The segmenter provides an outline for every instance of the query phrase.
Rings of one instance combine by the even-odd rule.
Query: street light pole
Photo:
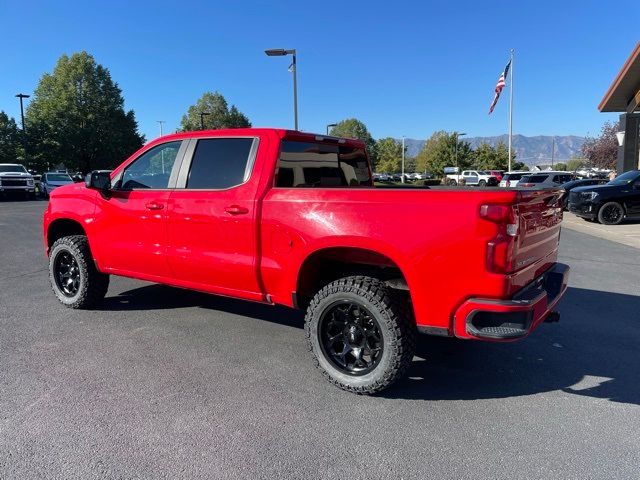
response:
[[[292,55],[292,63],[289,69],[293,74],[293,92],[294,114],[294,126],[295,130],[298,130],[298,119],[297,96],[297,58],[295,49],[269,49],[264,51],[267,56],[281,56]]]
[[[329,129],[333,127],[335,127],[338,125],[335,123],[330,123],[332,124],[327,124],[326,127],[326,134],[329,135]]]
[[[163,136],[163,124],[167,122],[163,120],[160,120],[156,122],[159,124],[160,132],[160,136]]]
[[[405,181],[405,137],[403,134],[402,139],[402,156],[401,177],[401,181],[404,185]]]
[[[27,145],[26,132],[24,116],[23,100],[30,97],[30,95],[22,94],[24,93],[20,93],[15,95],[15,97],[19,98],[20,104],[21,116],[22,136],[22,140],[25,159],[24,157],[25,163],[27,163]]]
[[[23,134],[25,133],[24,111],[23,106],[23,99],[30,98],[30,95],[22,94],[24,93],[20,93],[15,95],[19,99],[20,103],[21,114],[21,118]]]
[[[200,120],[201,130],[204,130],[204,119],[203,121],[204,116],[209,115],[211,114],[208,112],[200,112]]]
[[[458,145],[459,137],[462,136],[466,135],[466,133],[461,133],[455,132],[456,137],[455,140],[455,157],[456,167],[457,173],[456,171],[457,178],[457,182],[459,185],[460,177],[460,172],[458,164]]]

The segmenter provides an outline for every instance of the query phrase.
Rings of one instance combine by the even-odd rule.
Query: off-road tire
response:
[[[623,207],[617,202],[607,202],[600,207],[597,218],[599,223],[606,225],[617,225],[621,223],[624,218],[625,213]],[[613,208],[618,210],[618,217],[613,221],[605,215]]]
[[[332,282],[320,290],[312,299],[305,316],[305,331],[309,349],[313,356],[316,366],[329,381],[342,389],[359,394],[372,394],[382,391],[404,376],[413,358],[415,350],[416,326],[407,299],[378,279],[365,276],[350,276]],[[341,299],[360,304],[374,317],[379,326],[382,337],[383,350],[378,364],[370,372],[358,376],[345,373],[335,366],[325,353],[320,343],[319,326],[324,311]]]
[[[104,298],[107,292],[109,284],[109,275],[99,272],[94,263],[89,247],[87,237],[83,235],[72,235],[58,239],[51,248],[49,255],[49,274],[52,290],[60,302],[67,307],[75,309],[87,309],[93,307]],[[62,291],[55,280],[55,263],[57,256],[64,252],[70,253],[76,261],[80,276],[78,291],[74,296],[68,296]]]

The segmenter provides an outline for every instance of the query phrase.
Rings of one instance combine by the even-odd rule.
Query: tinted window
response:
[[[504,178],[504,179],[509,180],[519,180],[525,175],[521,173],[519,174],[506,174]]]
[[[548,175],[532,175],[530,176],[524,176],[521,178],[521,182],[524,183],[541,183],[545,181],[548,177]]]
[[[364,149],[341,145],[291,141],[283,141],[277,168],[276,187],[339,187],[372,185],[371,180],[368,161]]]
[[[223,189],[243,184],[248,178],[247,165],[254,138],[217,138],[198,140],[192,161],[186,187],[194,189]]]
[[[552,181],[555,183],[564,183],[569,181],[570,179],[571,181],[571,176],[569,175],[555,175]]]
[[[170,176],[178,151],[180,147],[181,141],[177,141],[159,145],[149,150],[143,154],[125,169],[123,175],[121,183],[121,188],[125,190],[142,189],[167,189]]]

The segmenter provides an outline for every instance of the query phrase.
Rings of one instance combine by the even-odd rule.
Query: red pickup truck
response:
[[[387,387],[403,375],[412,360],[417,333],[490,341],[509,341],[526,336],[542,322],[559,319],[554,307],[566,289],[569,268],[556,262],[562,216],[560,189],[375,188],[365,147],[361,141],[276,129],[238,129],[184,133],[161,137],[142,148],[112,172],[93,171],[84,183],[63,186],[52,192],[43,227],[53,293],[70,308],[90,308],[105,296],[111,274],[255,301],[306,309],[305,329],[309,347],[320,370],[334,384],[356,393],[375,393]]]

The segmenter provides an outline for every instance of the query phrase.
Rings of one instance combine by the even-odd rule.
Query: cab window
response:
[[[159,145],[147,151],[126,167],[123,173],[122,178],[119,182],[119,188],[123,190],[152,189],[168,189],[169,179],[182,141],[176,141]]]

